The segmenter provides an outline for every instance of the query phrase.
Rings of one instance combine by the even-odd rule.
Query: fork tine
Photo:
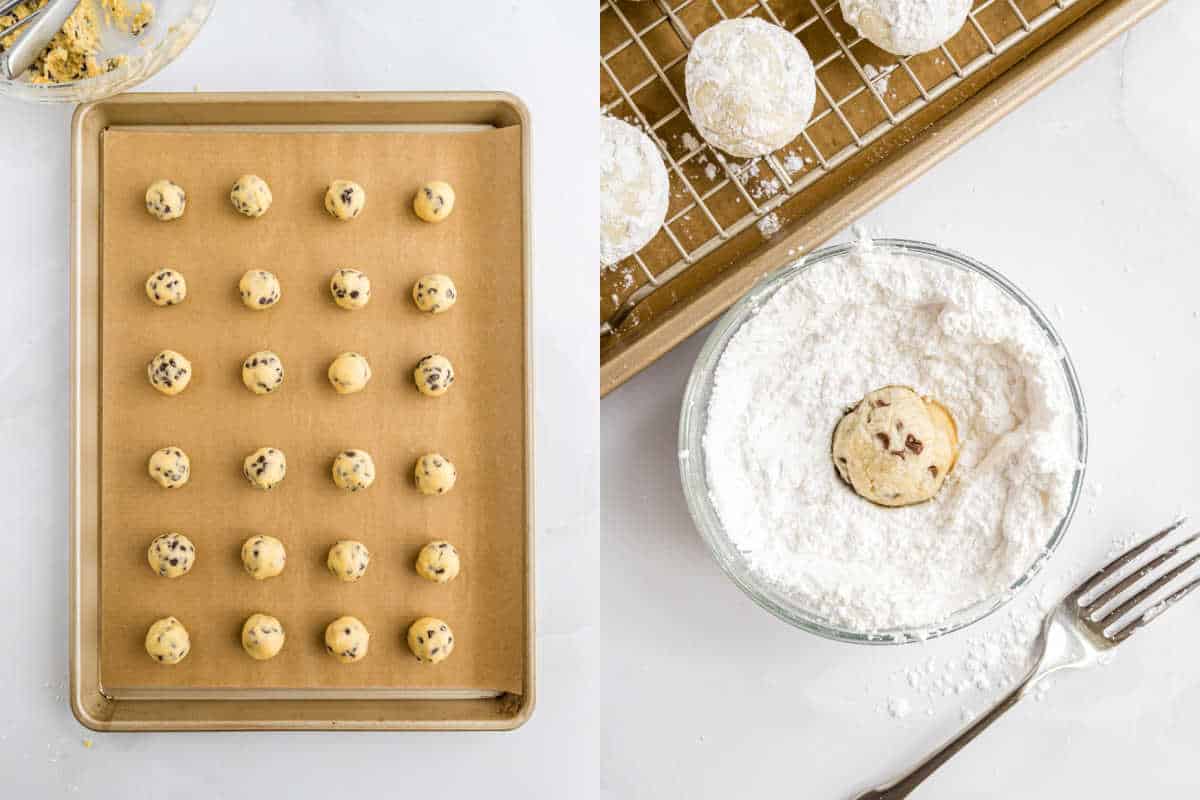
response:
[[[1152,574],[1159,566],[1168,561],[1185,548],[1200,539],[1200,531],[1172,547],[1120,581],[1086,606],[1084,610],[1089,613],[1093,613],[1099,610],[1109,602],[1119,596],[1126,590],[1148,575]]]
[[[1099,570],[1072,593],[1071,598],[1077,601],[1083,596],[1096,587],[1113,572],[1124,566],[1133,560],[1184,524],[1186,517],[1181,517],[1168,527],[1144,541],[1132,549],[1120,555]]]
[[[1135,631],[1157,618],[1161,613],[1200,586],[1200,577],[1193,580],[1169,596],[1154,607],[1154,614],[1149,610],[1134,621],[1113,634],[1109,639],[1115,644],[1121,643]]]
[[[1150,598],[1152,594],[1164,588],[1176,577],[1198,561],[1200,561],[1200,554],[1196,554],[1169,571],[1119,606],[1096,623],[1105,627],[1113,622],[1118,621],[1129,611],[1142,602]]]

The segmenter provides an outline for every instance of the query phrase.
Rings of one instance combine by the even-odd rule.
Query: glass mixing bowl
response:
[[[869,633],[840,627],[799,605],[795,597],[756,574],[725,532],[710,496],[703,442],[715,368],[728,343],[759,306],[766,302],[781,286],[793,280],[803,280],[807,269],[848,252],[854,244],[829,246],[780,269],[762,281],[719,320],[698,357],[685,390],[679,430],[679,465],[685,497],[695,524],[722,570],[756,603],[779,618],[799,628],[830,639],[863,644],[892,644],[924,640],[953,632],[981,620],[1004,605],[1037,574],[1055,550],[1067,530],[1080,497],[1087,458],[1087,414],[1075,370],[1063,342],[1047,318],[1028,296],[999,273],[967,256],[916,240],[878,239],[875,247],[932,260],[983,276],[1028,310],[1061,355],[1061,368],[1074,407],[1077,460],[1069,505],[1061,520],[1049,535],[1044,549],[1024,573],[1003,592],[955,612],[947,618],[919,626],[881,630]]]
[[[11,81],[0,80],[0,95],[32,102],[88,102],[101,99],[129,89],[149,78],[175,59],[191,42],[207,20],[215,4],[215,0],[150,0],[155,7],[155,19],[139,37],[132,37],[103,25],[102,47],[98,57],[105,58],[123,54],[128,56],[128,62],[111,72],[89,79],[59,84],[35,84],[21,78]]]

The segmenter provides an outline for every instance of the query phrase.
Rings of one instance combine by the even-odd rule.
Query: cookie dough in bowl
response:
[[[600,267],[614,265],[638,251],[651,241],[663,224],[668,210],[670,195],[669,177],[663,160],[653,140],[638,128],[615,118],[603,116],[600,122],[601,135],[600,140]]]
[[[688,509],[719,564],[758,604],[794,625],[827,637],[856,642],[889,643],[929,638],[968,625],[1000,607],[1035,574],[1061,540],[1077,502],[1086,460],[1086,418],[1076,377],[1064,347],[1043,313],[1004,277],[965,256],[918,242],[885,240],[827,247],[765,279],[718,323],[701,353],[688,385],[681,416],[679,461]],[[931,495],[911,505],[886,506],[844,479],[834,460],[842,450],[835,432],[842,423],[853,426],[857,465],[869,478],[872,459],[894,458],[903,489]],[[942,486],[921,485],[908,466],[937,467]],[[955,461],[950,443],[951,424],[959,446]],[[892,404],[866,410],[879,400]]]
[[[688,55],[685,78],[687,102],[698,131],[708,143],[736,157],[750,157],[768,154],[786,145],[801,133],[812,115],[816,97],[815,68],[806,50],[797,37],[784,28],[757,18],[740,18],[718,22],[697,37]]]

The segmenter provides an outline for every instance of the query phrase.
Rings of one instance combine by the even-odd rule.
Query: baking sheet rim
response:
[[[70,707],[82,725],[96,731],[305,729],[360,730],[514,729],[524,724],[533,713],[536,698],[535,483],[533,394],[534,374],[531,316],[532,302],[531,179],[530,116],[526,104],[510,92],[416,92],[142,93],[128,94],[78,106],[71,121],[70,192],[70,395],[71,447],[69,455],[70,549],[69,569]],[[523,337],[525,374],[524,399],[525,449],[525,594],[523,693],[518,696],[477,692],[478,698],[517,698],[514,713],[507,716],[462,717],[453,719],[346,719],[289,717],[233,720],[184,718],[181,709],[227,699],[228,691],[204,690],[204,698],[152,692],[137,699],[106,695],[96,674],[92,698],[97,705],[161,701],[175,708],[176,716],[139,720],[116,720],[99,716],[88,708],[89,690],[81,665],[85,593],[81,585],[85,572],[83,544],[83,467],[81,432],[82,403],[84,313],[97,313],[93,325],[99,328],[99,291],[94,306],[84,304],[82,288],[86,270],[97,271],[101,231],[97,219],[90,263],[85,253],[85,175],[89,158],[98,185],[100,155],[99,140],[84,141],[89,118],[113,108],[152,108],[164,104],[195,106],[226,104],[243,109],[257,104],[265,109],[299,105],[316,117],[334,104],[370,103],[382,109],[427,106],[507,110],[521,129],[522,244],[524,295]],[[308,702],[319,697],[296,698],[290,690],[282,690],[283,696],[252,690],[238,696],[264,703]],[[328,118],[298,127],[313,128],[377,128],[381,124]],[[382,123],[429,131],[461,123],[409,121]],[[391,688],[360,693],[373,699],[396,700],[401,693]],[[429,696],[400,698],[445,703],[446,693],[436,692]],[[192,122],[174,120],[157,126],[192,127]],[[241,131],[254,125],[236,121],[227,127]],[[98,627],[100,597],[92,597]],[[494,117],[484,127],[501,127]],[[89,144],[97,145],[91,154],[84,152]],[[277,124],[260,123],[278,131]],[[97,192],[94,207],[101,201]]]

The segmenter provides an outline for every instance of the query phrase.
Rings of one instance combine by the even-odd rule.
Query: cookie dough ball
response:
[[[349,394],[358,392],[364,389],[372,376],[370,365],[366,358],[360,354],[352,352],[347,352],[339,355],[331,364],[328,370],[328,379],[336,391],[340,394]]]
[[[375,466],[372,458],[368,452],[354,449],[339,452],[333,461],[332,470],[332,480],[340,488],[354,492],[370,487],[375,479]]]
[[[147,189],[145,196],[145,203],[148,213],[161,221],[169,221],[182,217],[186,208],[186,194],[182,187],[166,179],[155,180]]]
[[[243,474],[251,485],[258,489],[269,490],[280,484],[286,475],[287,465],[283,451],[270,447],[263,447],[248,455],[243,461]]]
[[[171,616],[156,620],[149,628],[145,638],[145,648],[148,654],[157,661],[164,664],[176,664],[183,660],[190,650],[190,639],[187,631],[179,620]]]
[[[454,546],[445,540],[435,540],[425,545],[419,553],[415,563],[415,569],[418,575],[430,581],[437,583],[447,583],[458,576],[461,564],[458,552]]]
[[[248,308],[252,310],[264,310],[273,306],[281,300],[281,287],[278,279],[273,272],[262,270],[249,270],[241,277],[238,287],[242,302]]]
[[[273,201],[271,190],[265,180],[256,175],[244,175],[237,179],[230,192],[230,199],[235,209],[240,213],[248,217],[255,218],[260,217],[268,211]]]
[[[807,51],[796,37],[780,26],[755,18],[742,18],[718,22],[696,38],[687,60],[685,82],[688,103],[698,131],[710,144],[738,157],[762,156],[783,147],[800,134],[811,117],[816,97],[815,70]]]
[[[432,354],[424,357],[419,361],[413,373],[414,382],[421,393],[433,397],[441,396],[449,390],[455,379],[454,369],[448,358],[439,354]]]
[[[457,477],[457,471],[453,464],[443,456],[437,453],[430,453],[422,456],[417,460],[414,472],[417,489],[424,495],[438,495],[443,494],[451,490],[455,484]]]
[[[343,540],[335,543],[328,552],[326,564],[329,571],[333,576],[344,582],[356,582],[365,575],[370,559],[370,554],[366,546],[360,542],[351,540]]]
[[[242,365],[242,381],[246,388],[256,394],[271,394],[280,388],[284,379],[284,370],[282,362],[278,355],[271,351],[258,351],[247,356]]]
[[[447,311],[455,304],[457,297],[457,291],[454,283],[449,276],[442,274],[428,274],[421,277],[414,285],[412,294],[414,302],[420,311],[438,314]]]
[[[419,218],[427,222],[436,223],[443,221],[450,215],[454,207],[455,199],[455,193],[450,184],[440,181],[432,181],[424,184],[419,188],[414,198],[413,205],[414,211]]]
[[[366,193],[359,184],[346,180],[334,180],[327,190],[324,203],[325,208],[330,215],[339,220],[348,221],[358,216],[366,205]]]
[[[341,663],[349,663],[359,661],[367,655],[370,635],[365,626],[359,619],[351,616],[343,616],[328,624],[325,633],[325,647],[327,652],[335,656]]]
[[[255,613],[245,620],[242,630],[241,639],[243,648],[248,655],[257,660],[269,660],[279,653],[285,642],[285,633],[282,625],[277,618],[265,614]]]
[[[162,350],[147,364],[147,376],[150,384],[161,393],[171,396],[181,393],[189,385],[192,375],[192,367],[190,361],[180,353],[172,350]]]
[[[194,564],[195,556],[195,547],[189,539],[181,534],[172,532],[157,536],[150,544],[147,555],[150,567],[161,577],[176,578],[188,573]]]
[[[339,307],[349,310],[359,309],[367,305],[371,297],[371,281],[365,273],[352,269],[338,269],[333,273],[330,283],[330,290],[334,301]]]
[[[245,571],[256,580],[263,580],[278,576],[284,570],[286,563],[286,553],[283,543],[275,537],[263,535],[257,535],[249,538],[245,541],[241,549],[241,558]]]
[[[170,269],[161,269],[150,275],[145,284],[145,291],[149,300],[156,306],[167,306],[176,305],[183,302],[187,294],[187,285],[184,276],[176,270]]]
[[[833,460],[839,475],[862,497],[880,505],[894,507],[919,503],[930,499],[938,492],[955,463],[958,449],[956,426],[950,414],[934,400],[922,397],[908,387],[888,386],[870,393],[841,420],[835,430],[833,442]]]
[[[659,231],[666,217],[669,201],[669,177],[661,155],[650,137],[638,129],[618,119],[602,116],[600,146],[600,263],[602,267],[615,264],[644,247]]]
[[[454,646],[453,632],[445,621],[430,617],[424,617],[415,621],[408,630],[407,641],[409,647],[419,662],[435,664],[443,661],[453,652]]]
[[[182,449],[173,446],[169,446],[154,452],[148,460],[148,473],[161,487],[171,489],[181,487],[187,483],[190,475],[190,459]]]
[[[935,49],[950,39],[963,27],[973,0],[839,0],[844,20],[856,29],[859,34],[884,50],[899,56],[913,55]]]

